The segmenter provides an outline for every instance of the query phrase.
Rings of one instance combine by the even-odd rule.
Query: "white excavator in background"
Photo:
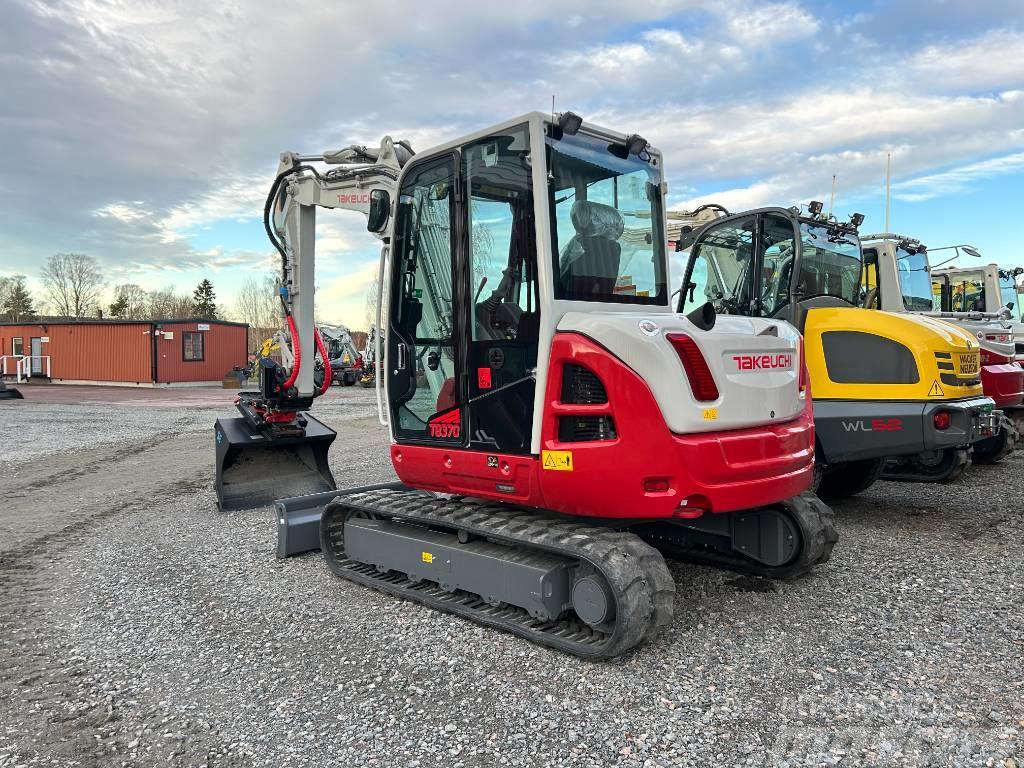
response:
[[[240,395],[241,418],[216,422],[218,496],[223,507],[260,504],[278,496],[302,496],[278,501],[279,555],[320,547],[336,576],[590,658],[611,657],[656,636],[673,619],[674,584],[662,552],[769,578],[795,578],[828,559],[837,537],[830,508],[808,491],[813,475],[814,431],[799,334],[783,320],[717,315],[709,303],[684,316],[671,307],[662,155],[643,138],[587,124],[578,115],[531,113],[414,156],[408,145],[385,138],[378,149],[359,147],[317,155],[284,154],[265,207],[265,230],[282,259],[282,304],[295,358],[291,369],[263,367],[259,392]],[[312,318],[316,207],[360,210],[382,243],[375,357],[385,363],[376,387],[380,420],[389,427],[391,461],[400,483],[316,493],[318,482],[331,478],[325,448],[334,433],[306,412],[324,389],[314,383],[314,350],[328,356]],[[295,459],[313,470],[300,477]]]
[[[344,386],[352,386],[358,381],[362,371],[363,359],[356,347],[348,327],[341,325],[319,325],[319,331],[327,349],[332,377],[332,381]]]

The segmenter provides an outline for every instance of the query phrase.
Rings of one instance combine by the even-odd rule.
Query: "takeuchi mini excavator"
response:
[[[863,310],[861,243],[856,229],[864,217],[856,213],[847,224],[821,213],[821,204],[813,202],[805,216],[798,208],[765,208],[728,215],[680,237],[677,247],[691,249],[677,309],[691,314],[710,304],[716,313],[744,317],[785,319],[803,333],[810,389],[813,399],[819,473],[817,491],[824,498],[849,496],[866,489],[879,478],[889,457],[901,457],[896,479],[948,482],[962,473],[971,443],[993,430],[993,401],[983,396],[978,376],[979,348],[973,337],[956,327],[931,318]]]
[[[987,317],[997,317],[1010,325],[1015,345],[1015,360],[1024,366],[1024,316],[1018,291],[1017,281],[1024,272],[1024,268],[1019,267],[1003,269],[996,264],[988,264],[976,267],[944,267],[931,270],[939,303],[935,308],[945,311],[962,312],[981,312]],[[981,256],[976,249],[971,249],[971,253]]]
[[[962,310],[971,302],[959,301],[955,312],[951,307],[948,272],[931,272],[927,247],[917,239],[902,235],[887,233],[864,237],[865,281],[870,294],[873,288],[872,305],[891,312],[914,312],[956,324],[975,337],[980,347],[980,376],[984,392],[1001,412],[998,433],[973,444],[971,458],[976,463],[996,463],[1013,451],[1024,426],[1024,370],[1015,361],[1013,326],[1006,316],[1014,306],[1015,295],[1011,294],[1006,311],[1001,313],[987,313],[977,308],[971,312]],[[1008,288],[1015,290],[1011,275]],[[974,306],[979,307],[978,297],[974,297]],[[966,291],[957,294],[966,298]]]
[[[267,227],[280,254],[297,369],[250,405],[268,414],[302,413],[312,401],[312,287],[315,207],[360,209],[381,241],[379,327],[385,328],[384,375],[378,378],[379,413],[391,433],[390,457],[400,484],[322,494],[277,505],[285,525],[297,508],[305,520],[319,516],[323,552],[332,571],[342,578],[443,610],[588,658],[611,657],[651,638],[672,620],[674,583],[661,552],[767,577],[795,577],[827,559],[837,538],[830,509],[811,493],[814,434],[811,406],[802,388],[800,339],[791,325],[774,319],[717,315],[706,307],[687,318],[670,307],[663,156],[644,139],[587,124],[571,112],[554,117],[535,112],[416,155],[387,137],[378,149],[353,148],[317,156],[285,154],[269,196]],[[304,276],[298,292],[290,280],[296,273]],[[333,496],[321,513],[314,505]]]

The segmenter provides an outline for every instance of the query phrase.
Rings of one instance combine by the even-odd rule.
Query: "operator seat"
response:
[[[624,230],[624,220],[622,214],[614,208],[604,204],[582,200],[578,200],[573,204],[570,214],[575,233],[563,250],[560,259],[560,277],[564,298],[583,300],[609,296],[613,294],[619,271],[621,247],[618,241]]]

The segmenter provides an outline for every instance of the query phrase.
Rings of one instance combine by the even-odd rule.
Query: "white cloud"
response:
[[[912,56],[908,63],[908,68],[917,78],[917,84],[927,88],[964,88],[975,90],[994,88],[1001,89],[1024,86],[1024,33],[1006,29],[996,29],[975,39],[966,41],[945,41],[940,44],[930,45]]]
[[[820,23],[814,16],[795,3],[774,3],[758,7],[750,7],[743,4],[733,4],[729,6],[728,28],[733,37],[745,46],[756,48],[776,47],[779,43],[810,37],[820,29]]]
[[[966,165],[938,173],[921,176],[901,182],[893,186],[893,194],[896,198],[911,202],[920,202],[940,196],[967,191],[972,187],[974,182],[1002,175],[1024,172],[1024,151]]]

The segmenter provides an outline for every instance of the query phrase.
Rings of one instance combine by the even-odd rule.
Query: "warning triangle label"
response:
[[[938,380],[934,380],[929,391],[928,396],[931,397],[944,397],[944,392],[939,383]]]

